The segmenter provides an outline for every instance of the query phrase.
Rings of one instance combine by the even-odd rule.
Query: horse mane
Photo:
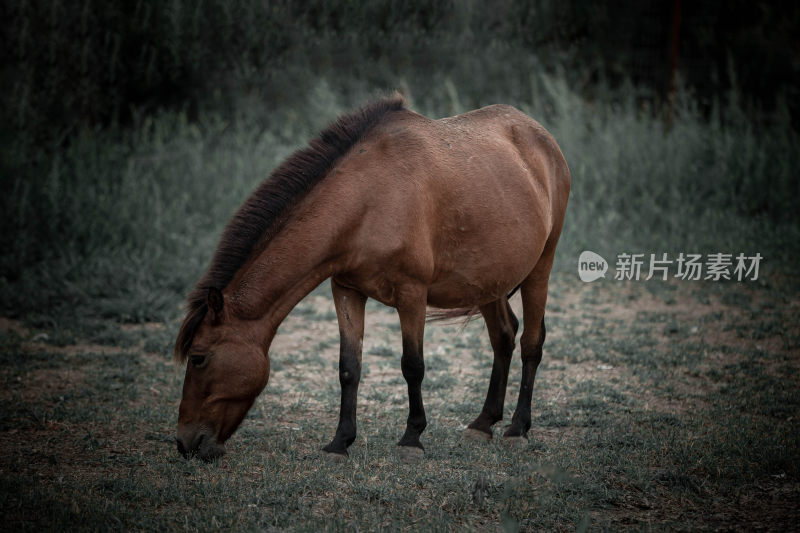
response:
[[[207,312],[206,298],[210,288],[224,289],[231,281],[238,270],[245,264],[259,244],[264,245],[277,233],[289,210],[299,202],[328,172],[346,153],[390,112],[405,109],[405,102],[402,96],[396,94],[372,102],[352,113],[341,116],[309,142],[308,146],[295,152],[270,174],[257,188],[237,211],[224,230],[207,272],[198,282],[187,298],[187,313],[179,332],[174,349],[175,360],[185,361],[194,337]]]

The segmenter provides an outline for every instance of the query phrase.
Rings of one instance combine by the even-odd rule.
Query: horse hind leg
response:
[[[544,317],[550,271],[552,266],[553,258],[552,252],[544,254],[532,272],[521,285],[521,291],[523,307],[523,332],[520,339],[522,364],[522,374],[517,405],[510,424],[504,432],[504,437],[508,443],[525,443],[527,439],[527,433],[531,425],[531,407],[532,393],[536,372],[542,358],[542,348],[545,340],[546,332]]]
[[[472,440],[485,441],[492,437],[491,427],[503,418],[503,412],[510,364],[515,345],[515,341],[519,323],[505,297],[504,297],[480,308],[486,324],[494,355],[494,359],[488,391],[481,413],[468,427],[464,433],[464,437]]]

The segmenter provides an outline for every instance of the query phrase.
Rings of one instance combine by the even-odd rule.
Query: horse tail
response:
[[[428,323],[436,322],[453,321],[454,324],[457,319],[464,318],[462,329],[468,323],[479,315],[479,310],[478,306],[450,309],[435,309],[427,312],[426,319]],[[509,299],[520,289],[521,283],[515,287],[506,295],[506,299]]]

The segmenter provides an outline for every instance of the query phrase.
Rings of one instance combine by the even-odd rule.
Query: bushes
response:
[[[415,87],[418,96],[430,96],[422,80],[444,74],[474,102],[507,91],[518,102],[527,89],[528,76],[537,70],[563,67],[567,81],[582,94],[592,94],[599,80],[613,80],[614,86],[630,78],[661,98],[666,92],[670,70],[672,2],[603,4],[574,0],[459,2],[316,0],[297,2],[290,0],[204,0],[136,0],[121,2],[46,0],[29,0],[0,7],[3,22],[0,79],[5,87],[2,117],[8,142],[20,136],[23,146],[65,142],[83,128],[134,123],[138,117],[161,109],[186,110],[192,120],[212,109],[231,113],[244,104],[268,113],[277,107],[300,106],[307,99],[310,81],[322,77],[348,94],[375,87],[396,87],[403,79]],[[728,69],[731,53],[747,98],[773,108],[775,94],[785,92],[786,102],[794,106],[798,76],[790,55],[800,17],[771,7],[769,2],[717,1],[684,7],[679,43],[682,71],[691,85],[702,89],[700,101],[705,102],[722,89],[736,85]]]
[[[798,141],[787,102],[756,122],[744,97],[710,98],[702,107],[689,89],[679,91],[670,128],[663,122],[657,89],[625,82],[626,54],[614,55],[614,69],[586,50],[615,51],[615,43],[602,41],[589,29],[597,8],[575,2],[493,3],[491,10],[478,3],[346,2],[156,1],[120,2],[33,0],[0,8],[11,22],[4,30],[6,62],[0,77],[11,90],[3,93],[2,137],[0,294],[5,314],[81,306],[91,315],[126,296],[121,318],[143,317],[148,306],[168,315],[204,267],[224,223],[249,192],[290,152],[336,116],[380,92],[400,88],[416,110],[437,118],[495,102],[518,106],[552,130],[565,153],[573,175],[573,192],[558,256],[562,267],[570,265],[585,247],[602,253],[641,250],[772,251],[783,268],[790,268],[800,240],[792,206],[798,194]],[[600,17],[598,24],[626,23],[623,18]],[[650,20],[636,31],[645,31],[658,21]]]

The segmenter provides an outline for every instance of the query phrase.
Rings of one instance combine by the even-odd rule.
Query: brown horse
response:
[[[223,455],[225,444],[267,383],[270,369],[268,349],[280,323],[303,297],[329,277],[341,335],[339,370],[342,406],[334,439],[323,450],[341,458],[355,438],[357,393],[360,377],[365,305],[368,296],[398,310],[402,335],[401,371],[408,385],[409,409],[406,431],[398,443],[402,457],[423,456],[420,436],[427,425],[421,391],[424,372],[423,334],[428,306],[444,309],[450,317],[480,311],[485,320],[495,357],[484,408],[465,433],[468,437],[490,439],[492,425],[501,419],[511,358],[519,325],[507,299],[517,287],[522,295],[524,329],[520,340],[523,365],[518,405],[504,437],[524,440],[530,427],[532,389],[545,338],[544,316],[549,276],[569,196],[570,176],[566,162],[554,139],[540,124],[510,106],[497,105],[434,121],[407,109],[401,97],[383,99],[337,121],[275,170],[246,201],[225,229],[208,271],[188,298],[188,311],[175,344],[176,357],[187,364],[178,421],[177,446],[180,453],[208,459]]]

